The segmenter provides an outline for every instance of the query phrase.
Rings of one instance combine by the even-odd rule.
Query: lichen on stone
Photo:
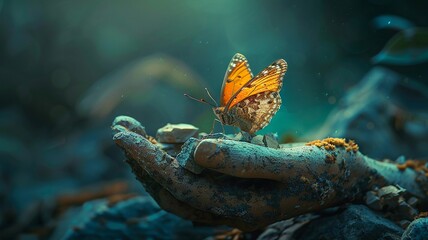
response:
[[[350,151],[357,152],[359,148],[355,141],[351,140],[347,140],[344,138],[334,138],[330,137],[320,140],[316,140],[306,143],[307,146],[316,146],[320,148],[323,148],[327,150],[335,150],[337,146],[338,147],[342,147],[345,148],[348,153]]]
[[[397,168],[402,171],[403,171],[407,168],[409,168],[413,169],[417,171],[422,171],[424,172],[426,177],[428,177],[428,170],[427,163],[426,161],[418,160],[414,160],[410,159],[408,160],[402,164],[397,164]]]

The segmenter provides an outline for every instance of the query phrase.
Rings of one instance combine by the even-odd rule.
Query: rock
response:
[[[229,135],[227,135],[223,133],[213,133],[209,134],[205,133],[200,133],[199,135],[199,139],[222,139],[237,140],[235,139]]]
[[[374,239],[399,239],[403,232],[403,229],[391,221],[375,213],[365,206],[363,205],[349,205],[344,211],[339,214],[331,216],[326,216],[312,221],[303,227],[293,235],[294,239],[363,239],[367,240]]]
[[[273,148],[277,149],[280,148],[279,144],[277,140],[273,134],[267,134],[263,136],[263,142],[266,147]]]
[[[198,131],[199,129],[194,126],[189,124],[185,124],[181,123],[182,124],[168,124],[157,131],[156,137],[159,142],[164,143],[183,143],[187,141],[190,137],[197,137],[198,135]]]
[[[404,189],[398,186],[389,185],[373,191],[367,191],[365,200],[366,205],[370,207],[371,209],[379,211],[384,210],[390,210],[390,216],[392,216],[396,219],[405,220],[413,220],[416,215],[417,217],[418,211],[414,208],[413,208],[412,204],[416,204],[418,200],[412,196],[407,202],[402,194],[406,191]],[[404,222],[399,222],[402,226],[407,224]]]
[[[315,214],[305,214],[300,216],[286,220],[280,221],[270,225],[258,236],[257,240],[262,240],[283,239],[294,239],[293,235],[297,230],[301,228],[312,220],[318,218],[319,216]]]
[[[374,191],[369,191],[366,193],[366,197],[365,199],[366,205],[370,207],[372,209],[377,210],[381,210],[382,208],[382,204],[379,197],[377,195]]]
[[[404,201],[400,201],[398,207],[398,213],[400,217],[405,219],[408,220],[412,220],[418,215],[418,211],[415,209],[410,205],[406,202]]]
[[[423,240],[428,238],[428,218],[421,218],[414,220],[407,228],[403,234],[401,240]]]
[[[391,209],[395,208],[399,206],[399,200],[400,196],[404,193],[405,190],[401,188],[396,188],[398,187],[390,185],[380,188],[377,193],[378,197],[381,199],[383,207],[385,206],[389,209]]]
[[[206,227],[194,227],[191,221],[186,220],[162,210],[150,197],[136,197],[116,203],[103,199],[87,202],[80,208],[75,208],[67,212],[50,238],[53,239],[152,239],[201,239],[213,235],[222,228]]]
[[[428,101],[428,88],[385,68],[376,67],[369,72],[362,80],[347,93],[328,117],[324,124],[317,133],[311,134],[311,138],[339,137],[343,138],[354,139],[360,147],[361,152],[374,158],[384,158],[395,159],[399,156],[403,155],[413,158],[428,156],[428,114],[428,109],[425,105]]]
[[[264,136],[262,135],[256,135],[256,136],[252,138],[251,143],[254,144],[262,146],[265,146],[265,143],[263,141]]]
[[[276,149],[280,148],[279,144],[274,135],[270,134],[265,134],[267,135],[258,135],[254,136],[251,140],[251,143],[254,144],[271,148],[275,148]]]
[[[419,200],[415,197],[410,197],[407,201],[407,203],[413,207],[414,207],[418,204]]]
[[[402,188],[396,186],[390,185],[388,186],[383,187],[378,190],[378,196],[384,198],[390,198],[397,197],[401,195],[406,191]]]
[[[252,138],[250,134],[246,132],[241,131],[235,135],[233,139],[233,140],[238,141],[251,142],[251,140]]]
[[[200,141],[199,139],[194,138],[190,138],[189,140],[185,142],[180,153],[178,154],[176,158],[179,163],[179,165],[192,172],[196,174],[200,174],[204,169],[205,168],[201,167],[195,163],[193,156],[196,148]]]

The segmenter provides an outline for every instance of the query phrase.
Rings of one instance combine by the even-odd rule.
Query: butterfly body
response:
[[[282,86],[282,79],[287,69],[287,63],[282,59],[276,61],[262,71],[257,76],[253,77],[246,58],[241,54],[237,53],[232,59],[226,72],[223,83],[220,101],[220,106],[213,108],[214,113],[223,124],[239,127],[243,131],[247,132],[251,134],[263,128],[269,123],[273,116],[279,109],[282,101],[279,92]]]

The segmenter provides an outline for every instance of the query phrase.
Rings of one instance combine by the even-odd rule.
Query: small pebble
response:
[[[263,141],[266,147],[277,149],[281,148],[280,147],[279,143],[278,142],[274,136],[273,134],[266,134],[265,136],[264,134]]]
[[[374,191],[368,191],[366,194],[366,205],[370,207],[372,209],[377,210],[381,210],[382,208],[382,204],[379,197],[377,196],[376,195]]]
[[[253,137],[251,141],[252,144],[260,145],[261,146],[265,146],[264,142],[263,141],[264,136],[262,135],[258,135],[254,137]]]
[[[157,141],[163,143],[182,143],[186,142],[189,138],[198,136],[198,131],[199,129],[192,125],[188,124],[167,124],[167,125],[159,129],[158,130],[156,135]]]

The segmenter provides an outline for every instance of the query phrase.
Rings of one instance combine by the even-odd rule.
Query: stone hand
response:
[[[413,195],[426,199],[425,193],[415,179],[422,176],[411,169],[400,171],[395,165],[376,161],[365,156],[359,152],[356,144],[340,139],[329,139],[303,144],[284,145],[277,149],[245,142],[223,138],[192,139],[187,141],[178,155],[171,151],[164,150],[166,145],[158,144],[153,138],[148,136],[139,122],[129,117],[116,117],[112,127],[116,144],[124,150],[127,160],[137,178],[163,209],[196,222],[211,224],[224,224],[248,231],[258,229],[280,220],[323,209],[361,198],[369,190],[375,186],[382,186],[390,184],[399,184],[403,187],[412,190]]]

